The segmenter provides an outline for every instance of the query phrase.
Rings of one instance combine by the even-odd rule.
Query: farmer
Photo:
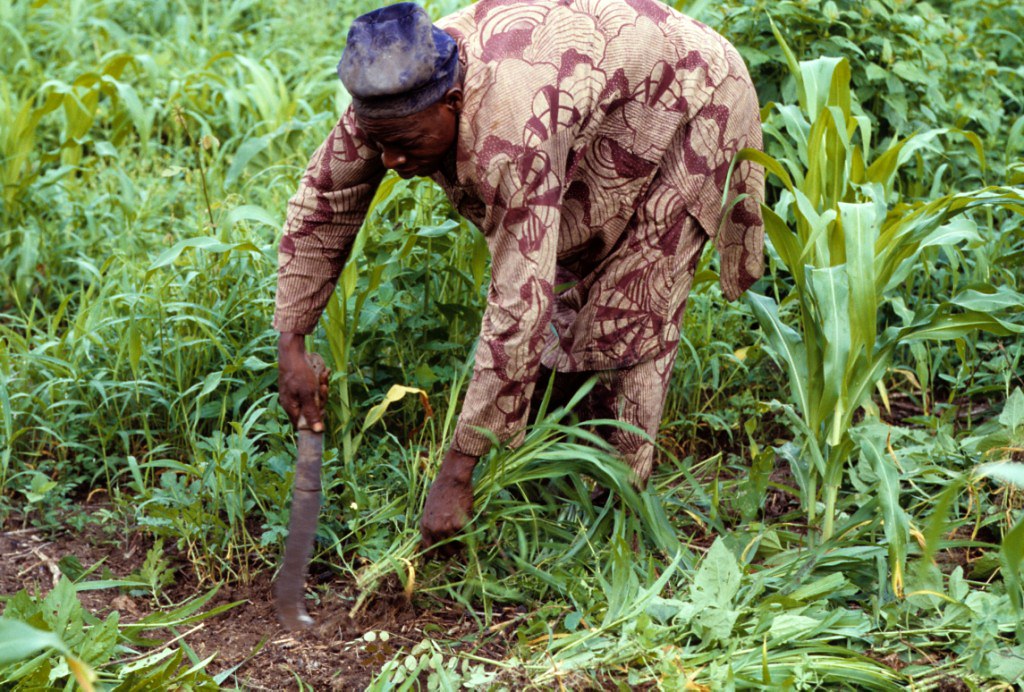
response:
[[[378,185],[388,168],[404,178],[428,176],[444,189],[456,209],[484,233],[492,257],[492,276],[470,383],[452,441],[426,501],[421,528],[425,547],[460,531],[472,512],[472,470],[491,443],[484,429],[508,446],[519,444],[537,393],[555,372],[554,391],[567,391],[593,374],[599,379],[585,406],[588,417],[615,417],[647,433],[616,431],[608,435],[642,488],[651,474],[656,436],[680,336],[679,327],[697,262],[709,238],[720,252],[721,284],[726,298],[735,299],[761,275],[763,267],[763,170],[747,161],[729,169],[740,148],[761,146],[759,108],[750,76],[734,47],[712,30],[655,0],[482,0],[433,24],[423,9],[412,3],[395,4],[355,19],[337,71],[353,102],[314,155],[290,204],[280,250],[274,327],[279,331],[279,399],[294,424],[321,429],[322,388],[304,360],[304,336],[314,329],[340,274]]]

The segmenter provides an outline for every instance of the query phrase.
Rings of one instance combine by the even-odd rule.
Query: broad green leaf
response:
[[[698,634],[704,642],[708,643],[728,641],[732,633],[740,613],[735,609],[712,605],[699,610],[693,619],[692,623]]]
[[[250,252],[259,253],[260,249],[252,243],[248,241],[233,243],[226,243],[214,237],[205,236],[181,240],[173,246],[162,252],[147,270],[147,279],[158,269],[171,265],[178,259],[185,250],[192,249],[215,253],[236,252]]]
[[[803,96],[801,104],[805,112],[812,121],[817,119],[827,105],[833,81],[833,75],[840,66],[846,62],[844,58],[826,57],[821,57],[816,59],[807,61],[801,61],[799,65],[802,80]]]
[[[775,110],[784,126],[784,131],[774,135],[788,155],[785,162],[789,165],[788,175],[798,187],[802,187],[806,171],[802,163],[806,165],[808,157],[808,141],[811,125],[803,111],[797,106],[776,104]],[[792,150],[795,143],[795,152]],[[769,133],[773,130],[768,128]]]
[[[914,62],[903,60],[895,62],[891,69],[901,78],[919,84],[923,84],[928,85],[932,83],[932,79]]]
[[[0,664],[7,664],[17,662],[31,657],[42,650],[53,649],[65,655],[70,655],[70,651],[59,636],[53,633],[38,629],[20,621],[7,618],[0,618]]]
[[[663,624],[667,624],[672,622],[683,623],[689,622],[695,611],[693,603],[676,599],[666,599],[659,596],[653,596],[644,611],[657,621]]]
[[[972,311],[958,314],[946,315],[939,314],[927,324],[902,330],[900,336],[905,340],[943,340],[959,338],[978,330],[986,331],[1001,336],[1009,336],[1024,332],[1024,327],[998,318],[989,314]]]
[[[845,412],[844,386],[851,345],[850,322],[850,299],[846,265],[825,268],[811,268],[807,273],[809,288],[814,297],[824,339],[823,350],[822,396],[817,404],[820,410],[815,420],[827,420],[830,413],[834,411],[832,431],[828,442],[834,446],[839,444],[842,428],[841,421]]]
[[[960,216],[932,231],[920,241],[919,248],[938,246],[946,246],[958,244],[962,242],[981,242],[977,229],[977,225],[971,218]]]
[[[766,233],[771,243],[785,267],[792,273],[797,284],[802,287],[804,280],[804,265],[800,258],[801,252],[801,247],[797,237],[778,214],[769,207],[762,205],[762,216],[764,221]]]
[[[835,593],[845,586],[848,582],[845,576],[841,573],[835,572],[807,584],[802,585],[789,594],[789,597],[795,600],[807,602],[817,600]]]
[[[767,172],[776,175],[786,188],[790,190],[794,190],[794,185],[790,176],[783,167],[777,160],[761,151],[749,148],[745,148],[738,152],[731,165],[734,166],[743,161],[751,161],[765,168]],[[723,194],[723,202],[727,193],[727,192]]]
[[[867,203],[851,204],[839,203],[840,217],[846,245],[846,262],[849,285],[849,314],[851,350],[856,353],[863,347],[868,355],[873,352],[877,327],[877,311],[879,299],[875,289],[875,244],[878,237],[879,227],[874,204]]]
[[[988,652],[986,656],[986,662],[992,676],[1007,683],[1020,685],[1024,676],[1024,660],[1018,649],[1008,651],[1000,650]]]
[[[482,285],[487,265],[488,260],[490,256],[486,238],[482,233],[474,232],[473,236],[474,238],[472,254],[470,266],[475,286],[478,289]]]
[[[954,297],[951,301],[954,305],[973,311],[999,313],[1024,309],[1024,295],[1006,286],[1001,286],[990,292],[984,292],[973,289],[966,290]]]
[[[803,639],[814,633],[821,623],[819,619],[793,613],[784,612],[774,618],[768,633],[769,639],[780,642],[786,642]]]
[[[241,221],[255,221],[277,229],[282,228],[282,222],[277,216],[261,206],[255,205],[241,205],[230,210],[227,214],[224,221],[224,225],[230,227]]]
[[[897,597],[902,597],[905,566],[909,538],[910,520],[900,504],[901,491],[900,484],[900,471],[888,450],[889,426],[876,422],[866,423],[851,430],[851,434],[859,445],[861,457],[872,469],[878,478],[877,495],[882,515],[887,546],[893,591]]]
[[[94,688],[92,684],[97,678],[95,671],[82,661],[75,657],[61,638],[54,633],[38,629],[18,620],[0,617],[0,665],[15,663],[30,658],[40,652],[50,649],[56,651],[64,656],[71,671],[79,685],[86,692],[93,692]]]
[[[999,556],[1007,591],[1015,618],[1018,641],[1024,640],[1024,604],[1022,604],[1022,581],[1021,564],[1024,559],[1024,519],[1018,518],[1012,529],[1005,534],[1001,543]]]
[[[725,545],[721,538],[715,541],[698,568],[691,586],[691,598],[695,604],[714,605],[724,609],[731,604],[740,586],[741,573],[735,556]]]
[[[770,297],[748,292],[747,299],[765,334],[777,362],[786,369],[789,376],[789,383],[794,400],[802,415],[810,416],[808,372],[806,354],[803,348],[803,340],[797,332],[782,322],[778,313],[778,307]]]
[[[248,371],[253,372],[257,372],[272,367],[276,367],[272,364],[264,361],[253,355],[249,355],[243,362],[243,367]]]
[[[216,371],[208,374],[204,379],[204,382],[198,397],[205,397],[216,389],[219,385],[223,377],[223,371]]]
[[[883,290],[887,292],[895,288],[920,267],[918,257],[923,248],[931,246],[946,246],[963,242],[980,240],[973,222],[955,219],[944,225],[942,220],[957,212],[950,211],[955,204],[963,201],[949,195],[937,200],[891,213],[885,221],[876,248],[879,256],[883,258],[882,265],[878,273],[877,284],[884,284]]]
[[[1024,463],[1014,462],[998,462],[983,464],[977,468],[978,475],[995,479],[1008,484],[1024,489]]]
[[[809,231],[808,236],[803,239],[803,246],[801,252],[801,260],[816,266],[828,266],[832,264],[828,241],[828,233],[837,218],[837,212],[833,209],[827,209],[819,214],[811,201],[801,190],[797,189],[794,193],[800,217],[805,221]]]
[[[1016,387],[1008,398],[1003,410],[998,419],[1001,424],[1012,431],[1016,431],[1020,427],[1024,426],[1024,392],[1020,387]]]
[[[417,236],[429,238],[443,237],[450,234],[453,230],[460,227],[460,223],[454,219],[449,219],[438,225],[422,227],[416,232]]]

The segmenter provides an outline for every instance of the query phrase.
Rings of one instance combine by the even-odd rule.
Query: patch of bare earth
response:
[[[237,667],[224,684],[248,690],[298,690],[299,682],[316,690],[362,690],[376,676],[387,661],[431,636],[460,651],[468,651],[492,660],[504,660],[516,627],[500,627],[502,620],[516,621],[521,616],[513,611],[496,616],[496,625],[482,632],[478,623],[458,604],[433,599],[422,604],[408,601],[400,590],[387,587],[371,599],[355,619],[347,616],[355,596],[352,586],[324,570],[311,576],[319,602],[309,601],[309,609],[316,622],[307,632],[289,633],[277,622],[271,595],[271,569],[257,575],[250,585],[223,586],[204,610],[223,604],[239,603],[223,613],[176,631],[147,632],[145,636],[167,642],[181,635],[173,644],[185,643],[201,658],[216,656],[206,670],[212,675]],[[0,597],[25,589],[44,596],[61,576],[60,559],[73,555],[86,569],[102,561],[100,568],[85,579],[122,578],[140,570],[150,544],[136,533],[129,538],[111,538],[93,524],[80,534],[47,535],[39,530],[16,528],[9,523],[0,532]],[[157,610],[206,592],[211,585],[200,586],[187,563],[168,554],[176,571],[174,583],[162,590],[160,605],[149,595],[133,595],[120,588],[79,592],[84,607],[101,617],[117,609],[123,622],[133,622]],[[375,642],[366,642],[365,633],[378,633]],[[387,641],[381,641],[380,632],[388,632]]]

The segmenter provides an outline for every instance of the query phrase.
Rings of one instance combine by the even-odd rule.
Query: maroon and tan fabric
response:
[[[747,70],[735,49],[714,31],[654,0],[483,0],[437,22],[457,41],[464,74],[464,100],[455,155],[435,178],[459,211],[485,233],[492,256],[492,278],[471,381],[452,445],[461,452],[479,456],[491,445],[476,428],[488,429],[499,439],[515,445],[522,433],[540,364],[562,371],[603,371],[623,369],[657,359],[674,348],[697,252],[711,238],[720,254],[722,292],[734,300],[761,275],[763,267],[763,169],[744,161],[728,176],[731,161],[738,149],[762,146],[758,104]],[[365,140],[349,110],[315,154],[291,203],[279,255],[279,284],[274,325],[279,331],[310,332],[319,318],[384,171],[377,151]]]
[[[652,472],[655,456],[655,444],[678,347],[677,342],[670,342],[661,353],[632,365],[604,370],[561,370],[544,365],[530,405],[537,405],[543,398],[547,377],[555,376],[549,407],[566,405],[591,375],[596,377],[595,387],[577,405],[575,412],[582,421],[601,419],[617,420],[638,428],[641,432],[605,425],[597,427],[597,431],[619,452],[622,459],[635,473],[634,482],[642,488]],[[687,216],[682,225],[678,259],[682,269],[677,290],[682,297],[677,313],[681,317],[697,263],[708,238],[693,218]]]
[[[655,441],[661,422],[663,409],[678,348],[672,347],[656,357],[628,367],[591,372],[581,371],[553,371],[543,366],[531,401],[531,412],[549,395],[548,410],[567,405],[590,378],[594,377],[596,381],[590,392],[577,403],[573,411],[581,422],[600,420],[616,420],[634,427],[639,431],[607,424],[596,425],[594,430],[619,452],[620,457],[635,472],[634,481],[637,486],[644,487],[653,469],[655,454]],[[550,394],[547,389],[549,378],[553,378]]]

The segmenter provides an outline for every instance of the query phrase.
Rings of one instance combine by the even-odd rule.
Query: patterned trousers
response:
[[[588,372],[555,372],[543,367],[533,395],[531,410],[536,412],[546,392],[550,377],[554,377],[549,408],[564,406],[590,377],[597,376],[595,386],[574,410],[581,420],[614,419],[639,428],[644,434],[611,426],[600,426],[596,431],[617,450],[622,460],[630,466],[635,474],[634,483],[640,488],[645,487],[653,469],[655,448],[654,443],[659,429],[668,388],[678,348],[674,346],[657,357],[626,368]]]
[[[564,406],[590,377],[597,376],[597,382],[586,398],[577,405],[576,412],[581,420],[614,419],[639,428],[645,435],[609,426],[602,426],[597,430],[618,452],[623,461],[631,467],[635,474],[634,483],[640,488],[645,487],[653,469],[655,454],[655,440],[660,426],[665,402],[678,349],[678,341],[669,341],[657,355],[626,367],[588,371],[555,371],[543,365],[531,399],[531,416],[535,414],[545,395],[550,379],[554,377],[549,407]],[[677,326],[681,322],[697,264],[707,239],[695,220],[687,215],[682,221],[681,242],[676,256],[680,270],[675,284],[679,302],[671,317]]]

